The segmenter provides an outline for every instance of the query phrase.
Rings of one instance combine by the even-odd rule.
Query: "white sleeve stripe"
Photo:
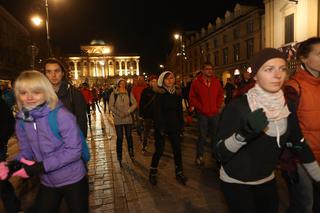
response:
[[[246,142],[243,142],[239,141],[235,138],[235,134],[233,134],[233,135],[225,140],[225,142],[224,142],[226,147],[229,151],[234,153],[238,151],[242,146],[246,144]]]

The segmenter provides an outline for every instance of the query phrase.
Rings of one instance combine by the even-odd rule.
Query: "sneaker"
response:
[[[153,186],[157,185],[157,174],[150,174],[149,177],[149,181]]]
[[[133,149],[129,149],[129,154],[130,158],[134,158],[134,153]]]
[[[146,154],[147,150],[146,151],[146,147],[143,147],[141,151],[142,151],[142,154]]]
[[[121,168],[123,168],[122,161],[120,160],[118,160],[120,167]]]
[[[151,168],[150,170],[149,177],[149,181],[153,186],[157,185],[157,169],[155,168]]]
[[[184,174],[182,172],[176,175],[176,180],[180,183],[184,185],[186,185],[187,179],[186,175],[185,177]]]
[[[204,164],[203,158],[204,157],[200,156],[196,158],[195,163],[199,166],[205,165]]]

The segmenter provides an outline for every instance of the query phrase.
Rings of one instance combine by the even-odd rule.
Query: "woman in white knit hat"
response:
[[[152,185],[157,185],[157,170],[159,162],[164,150],[165,142],[165,136],[167,135],[171,143],[174,156],[175,166],[175,172],[177,181],[183,184],[186,184],[187,179],[184,175],[182,162],[180,140],[180,133],[182,129],[183,125],[182,102],[181,92],[175,84],[175,78],[174,74],[170,71],[165,71],[159,76],[158,81],[158,87],[153,88],[157,94],[155,101],[154,119],[155,133],[155,152],[152,158],[149,180]]]

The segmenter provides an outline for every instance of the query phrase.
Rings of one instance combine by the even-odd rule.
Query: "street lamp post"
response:
[[[44,0],[46,15],[45,25],[46,31],[46,39],[47,43],[48,55],[50,57],[52,56],[51,39],[50,35],[49,18],[49,9],[48,0]],[[31,17],[31,19],[32,23],[37,27],[41,26],[43,21],[44,20],[40,17],[41,16],[35,15]]]
[[[46,17],[46,33],[47,39],[48,53],[50,58],[52,55],[51,41],[49,40],[51,40],[49,26],[49,9],[48,0],[45,0]]]
[[[177,55],[179,58],[179,67],[181,75],[181,78],[183,78],[183,55],[184,57],[183,50],[183,39],[181,34],[176,33],[175,35],[174,33],[174,38],[178,43],[178,51]]]

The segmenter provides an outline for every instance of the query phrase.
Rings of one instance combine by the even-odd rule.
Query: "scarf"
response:
[[[166,90],[171,94],[173,94],[177,91],[176,90],[175,86],[168,88],[170,87],[163,86],[165,89]]]
[[[288,117],[290,113],[285,101],[284,95],[282,90],[277,91],[279,92],[274,93],[270,93],[261,88],[256,82],[255,86],[248,91],[247,96],[248,101],[251,111],[255,111],[257,109],[262,108],[266,114],[266,116],[269,122],[275,122],[277,133],[277,141],[279,148],[280,146],[280,136],[279,129],[277,123],[280,120]]]

